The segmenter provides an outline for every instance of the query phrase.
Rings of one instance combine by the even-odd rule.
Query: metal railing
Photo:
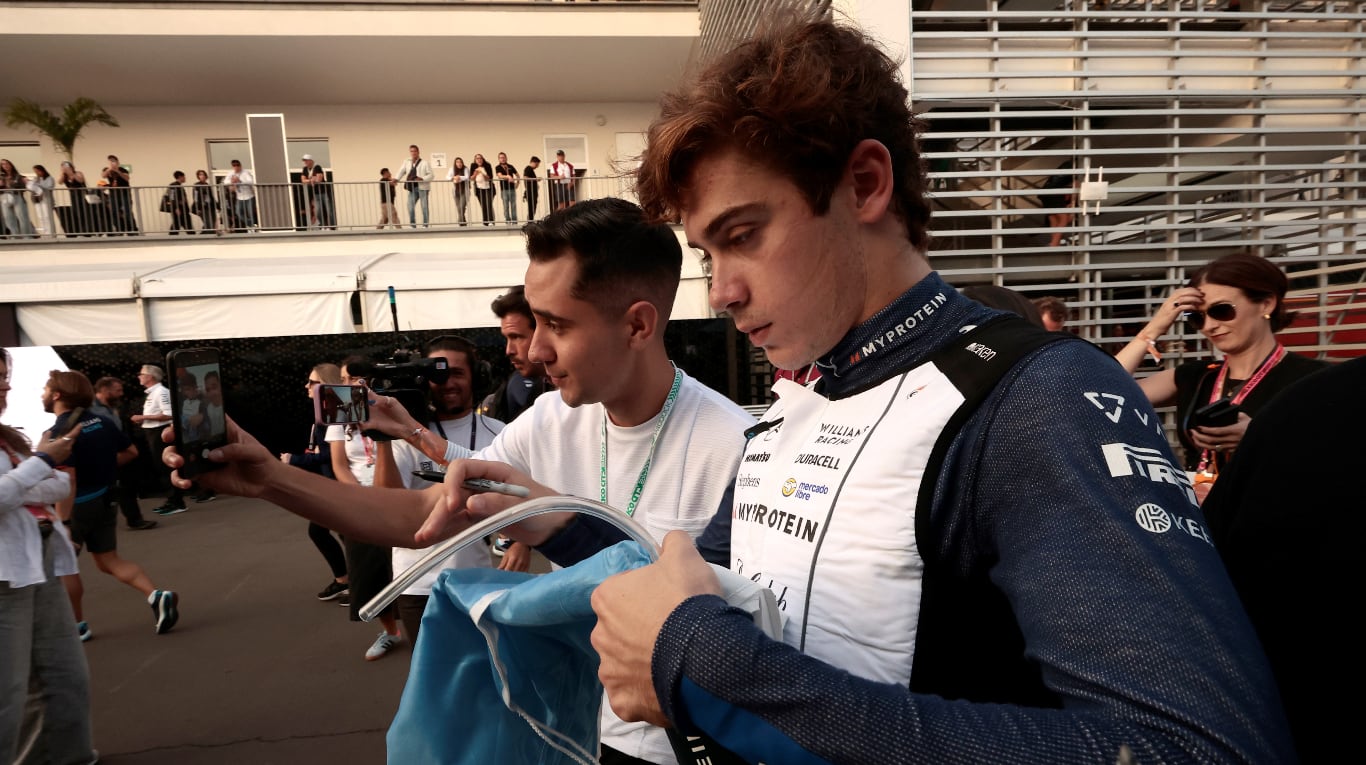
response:
[[[536,180],[523,178],[506,193],[497,180],[488,190],[474,189],[469,181],[458,188],[452,181],[436,181],[409,190],[401,180],[392,187],[392,207],[381,204],[381,181],[308,184],[254,184],[251,199],[239,199],[229,185],[139,186],[127,188],[96,187],[54,190],[50,207],[34,204],[28,191],[0,191],[0,202],[8,208],[0,223],[0,244],[30,239],[263,232],[305,232],[451,228],[515,227],[579,200],[608,197],[633,198],[628,177],[580,177],[568,182],[539,176]],[[20,216],[30,224],[24,229]]]

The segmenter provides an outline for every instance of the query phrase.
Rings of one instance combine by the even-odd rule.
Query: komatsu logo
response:
[[[1121,443],[1102,444],[1102,452],[1111,477],[1141,476],[1153,482],[1171,484],[1181,489],[1188,500],[1193,505],[1198,506],[1198,501],[1194,492],[1191,480],[1185,471],[1173,465],[1159,449],[1139,447]]]

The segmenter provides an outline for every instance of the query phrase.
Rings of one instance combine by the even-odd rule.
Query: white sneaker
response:
[[[365,660],[372,661],[382,658],[402,642],[402,637],[398,635],[392,635],[382,631],[365,653]]]

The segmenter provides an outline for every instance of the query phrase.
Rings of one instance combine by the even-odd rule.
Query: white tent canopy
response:
[[[493,299],[523,280],[527,259],[519,238],[499,247],[443,254],[405,253],[190,259],[179,261],[103,263],[53,269],[49,264],[0,266],[0,303],[14,303],[22,345],[58,345],[349,333],[394,329],[387,290],[394,287],[399,327],[404,330],[497,326],[489,307]],[[674,319],[712,318],[707,302],[707,280],[698,260],[685,248],[683,276],[673,314]],[[360,327],[352,319],[352,294],[359,293],[362,313]]]

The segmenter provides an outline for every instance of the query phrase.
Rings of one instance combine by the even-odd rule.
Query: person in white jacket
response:
[[[36,452],[17,429],[0,424],[0,553],[0,762],[39,761],[77,763],[97,761],[92,745],[88,668],[61,576],[77,572],[74,549],[62,523],[56,517],[51,505],[71,495],[70,477],[54,468],[69,457],[81,425],[64,434],[44,435]],[[0,356],[0,415],[6,407],[9,390],[10,356]],[[43,689],[38,714],[26,714],[30,677],[36,678]]]

